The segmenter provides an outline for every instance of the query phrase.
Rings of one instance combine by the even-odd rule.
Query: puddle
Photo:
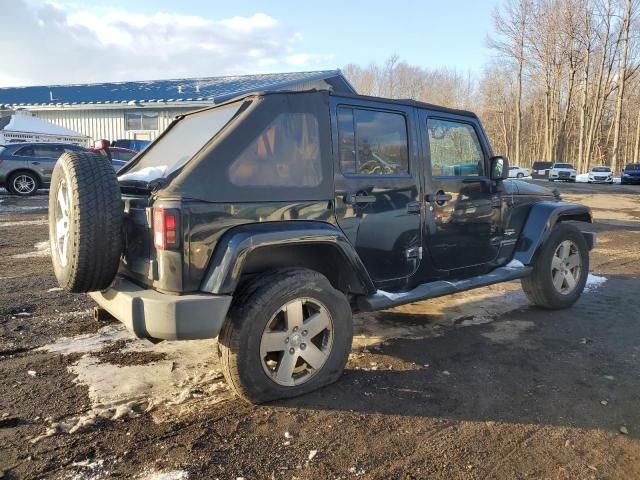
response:
[[[514,320],[506,320],[495,323],[490,331],[488,331],[480,334],[496,343],[511,343],[518,339],[525,332],[535,326],[535,323],[530,321]]]

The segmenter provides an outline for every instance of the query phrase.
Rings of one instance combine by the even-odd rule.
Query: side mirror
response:
[[[490,176],[491,180],[503,180],[508,178],[509,174],[509,162],[506,156],[495,156],[490,158]]]

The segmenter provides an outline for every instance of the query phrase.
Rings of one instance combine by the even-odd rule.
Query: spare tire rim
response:
[[[570,240],[565,240],[558,245],[552,258],[551,275],[554,288],[560,293],[564,295],[569,294],[575,290],[581,277],[582,271],[582,259],[577,244]]]
[[[264,371],[275,383],[285,386],[297,386],[309,381],[324,365],[329,357],[333,344],[334,329],[331,315],[328,309],[318,300],[309,298],[298,298],[282,306],[272,315],[263,332],[260,345],[260,357]]]
[[[57,200],[55,210],[55,243],[57,255],[61,265],[65,267],[68,261],[69,235],[70,226],[69,215],[70,205],[67,185],[64,180],[60,185],[57,194]]]
[[[15,177],[12,184],[13,188],[17,193],[24,194],[29,194],[33,192],[36,188],[36,182],[32,177],[28,175],[23,174]]]

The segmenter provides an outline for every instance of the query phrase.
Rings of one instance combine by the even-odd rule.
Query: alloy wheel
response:
[[[62,182],[58,190],[55,211],[55,245],[58,258],[62,266],[66,266],[68,261],[70,220],[69,218],[70,204],[70,197],[66,182]]]
[[[15,192],[22,195],[28,195],[32,193],[36,190],[36,182],[34,178],[29,175],[24,174],[20,174],[15,177],[12,182],[12,187]]]
[[[275,312],[267,324],[261,338],[260,347],[260,357],[264,371],[275,383],[285,386],[295,386],[300,385],[308,381],[322,368],[329,357],[333,344],[334,326],[329,310],[319,300],[308,298],[299,298],[285,304]]]
[[[557,246],[552,259],[551,270],[552,280],[554,287],[560,294],[567,295],[574,291],[581,277],[582,271],[582,259],[577,245],[572,240],[565,240]]]

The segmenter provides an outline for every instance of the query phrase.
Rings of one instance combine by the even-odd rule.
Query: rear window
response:
[[[566,163],[557,163],[553,165],[553,168],[574,169],[573,165]]]
[[[534,162],[533,166],[532,168],[536,170],[540,170],[544,169],[549,168],[553,165],[552,162]]]
[[[127,172],[119,177],[120,180],[140,180],[149,182],[161,177],[166,177],[184,165],[203,147],[229,122],[242,106],[242,102],[237,102],[225,106],[190,114],[176,122],[164,135],[147,147],[139,161],[134,164]]]

